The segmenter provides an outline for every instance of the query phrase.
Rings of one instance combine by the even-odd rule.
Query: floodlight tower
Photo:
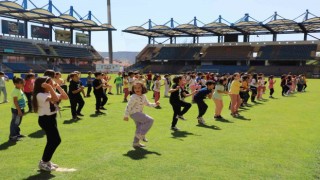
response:
[[[112,38],[112,31],[110,30],[108,30],[108,38],[109,54],[109,64],[113,64],[113,53]],[[111,5],[110,0],[107,0],[107,6],[108,20],[108,24],[112,25],[111,24]]]

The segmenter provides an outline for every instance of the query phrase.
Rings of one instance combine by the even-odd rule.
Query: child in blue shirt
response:
[[[206,87],[205,87],[201,89],[195,94],[194,99],[195,103],[197,103],[199,112],[197,119],[199,124],[204,125],[205,123],[205,122],[202,116],[205,114],[208,107],[208,106],[204,101],[204,100],[207,96],[211,99],[213,92],[214,86],[215,88],[215,83],[211,80],[210,80],[206,82]]]

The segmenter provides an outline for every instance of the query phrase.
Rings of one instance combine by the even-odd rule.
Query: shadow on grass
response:
[[[225,123],[235,123],[233,122],[223,118],[219,118],[221,119],[214,119],[217,121]]]
[[[0,145],[0,151],[8,149],[10,146],[13,146],[17,144],[15,141],[6,141],[8,142],[4,142],[4,143]]]
[[[178,139],[182,140],[182,138],[185,138],[190,135],[195,135],[195,134],[185,131],[175,131],[171,133],[173,137],[171,138]]]
[[[63,106],[63,108],[71,108],[71,106]]]
[[[248,118],[244,118],[246,117],[239,115],[241,116],[235,117],[235,118],[239,120],[243,120],[250,121],[252,120]]]
[[[95,118],[101,116],[106,116],[106,113],[102,112],[98,114],[97,113],[93,114],[90,114],[90,117]]]
[[[206,128],[216,130],[220,130],[222,129],[217,126],[213,125],[201,124],[200,124],[195,125],[199,127]]]
[[[33,138],[43,138],[45,136],[45,132],[41,129],[40,130],[36,130],[38,131],[32,133],[28,135],[28,137]]]
[[[38,170],[38,174],[32,175],[24,179],[25,180],[44,180],[51,179],[55,177],[55,175],[51,174],[51,172],[42,171]]]
[[[140,160],[148,157],[145,156],[149,154],[154,154],[160,156],[161,156],[161,154],[157,152],[147,150],[147,149],[142,148],[138,148],[136,149],[128,151],[125,155],[124,153],[123,156],[126,156],[134,160]]]
[[[263,103],[255,101],[251,103],[253,103],[253,105],[259,105],[263,104]]]
[[[69,124],[76,123],[81,120],[83,119],[71,119],[69,120],[64,120],[63,124]]]

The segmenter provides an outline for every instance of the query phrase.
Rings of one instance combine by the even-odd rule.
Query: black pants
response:
[[[56,115],[57,114],[54,114],[50,116],[43,115],[45,116],[39,116],[38,123],[40,126],[45,132],[47,137],[47,144],[46,144],[42,158],[42,160],[46,162],[50,161],[56,149],[59,145],[61,142],[61,140],[57,126]]]
[[[274,88],[271,88],[270,91],[270,96],[272,96],[274,92]]]
[[[303,88],[303,84],[297,84],[297,90],[298,92],[302,92]]]
[[[243,103],[247,103],[250,96],[249,93],[249,91],[241,91],[240,94],[241,99],[243,99]]]
[[[177,123],[178,119],[178,116],[182,116],[183,115],[191,108],[191,104],[183,101],[178,101],[180,102],[170,102],[170,103],[172,106],[174,112],[173,117],[172,123],[171,127],[175,127]],[[183,107],[183,109],[181,112],[181,107]]]
[[[282,85],[282,96],[286,95],[284,94],[288,92],[290,88],[286,85]]]
[[[32,110],[32,92],[25,92],[26,98],[27,96],[28,106],[28,111],[31,112]]]
[[[100,94],[95,94],[96,102],[96,109],[97,111],[107,103],[108,99],[109,98],[105,95],[107,94],[102,93]]]
[[[71,112],[73,117],[77,116],[77,114],[80,114],[83,107],[85,103],[81,95],[80,97],[72,98],[68,99],[70,100],[71,110]],[[77,107],[78,105],[78,109]]]
[[[250,86],[250,89],[252,93],[251,96],[251,102],[254,102],[255,100],[255,98],[257,94],[257,87],[254,86]]]
[[[88,87],[87,92],[87,96],[90,96],[90,94],[92,90],[92,85],[91,84],[87,84],[87,89]]]
[[[303,84],[303,87],[302,89],[304,92],[307,87],[307,84]]]
[[[198,114],[199,112],[198,117],[201,117],[206,113],[208,106],[204,101],[205,100],[196,100],[195,102],[197,103],[198,107]]]

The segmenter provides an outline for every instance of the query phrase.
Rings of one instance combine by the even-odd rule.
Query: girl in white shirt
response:
[[[147,142],[147,140],[145,136],[151,127],[153,123],[153,118],[143,113],[143,107],[146,106],[154,107],[159,106],[160,103],[158,101],[155,103],[150,103],[147,99],[145,95],[144,95],[147,91],[146,87],[140,82],[136,81],[133,85],[132,91],[133,93],[128,103],[125,111],[124,120],[127,121],[129,120],[129,116],[133,119],[136,125],[136,130],[134,138],[133,145],[134,148],[138,148],[145,147],[145,145],[139,143],[140,140]]]
[[[158,75],[155,77],[156,81],[154,83],[154,89],[153,87],[154,94],[154,98],[155,102],[159,101],[160,97],[160,93],[161,81],[161,77],[162,76]],[[157,107],[160,108],[160,106]]]
[[[50,77],[44,77],[40,77],[35,80],[34,88],[33,101],[34,112],[38,113],[39,116],[38,121],[39,126],[43,129],[47,136],[47,143],[41,160],[38,165],[40,170],[51,171],[55,170],[58,166],[50,161],[56,149],[61,141],[58,129],[57,128],[57,123],[56,116],[58,109],[57,103],[62,100],[67,100],[68,96],[62,88],[56,83],[54,88],[53,81]],[[60,92],[58,93],[53,89],[56,89]]]

